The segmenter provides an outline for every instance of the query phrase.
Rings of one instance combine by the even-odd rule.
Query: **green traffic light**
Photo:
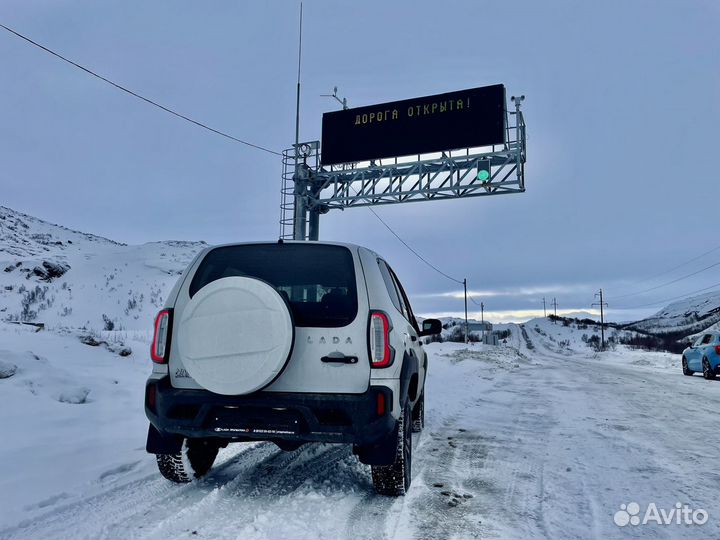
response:
[[[486,181],[490,178],[490,174],[489,171],[483,169],[478,171],[477,175],[477,179],[481,181]]]

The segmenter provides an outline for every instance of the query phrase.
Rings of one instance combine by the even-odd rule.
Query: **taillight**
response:
[[[377,311],[371,313],[370,320],[369,337],[371,367],[388,367],[392,362],[394,352],[389,342],[389,335],[391,327],[387,314]]]
[[[720,345],[717,345],[716,344],[715,349],[716,354],[720,355]]]
[[[166,309],[159,312],[155,319],[153,339],[151,347],[151,357],[153,361],[160,364],[164,364],[168,362],[169,344],[169,332],[171,320],[171,311]]]

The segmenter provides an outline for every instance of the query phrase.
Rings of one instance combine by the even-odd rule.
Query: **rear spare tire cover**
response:
[[[189,375],[199,384],[211,392],[227,395],[247,394],[262,389],[273,381],[283,370],[292,351],[294,336],[294,324],[286,302],[272,286],[261,280],[245,277],[227,277],[212,282],[199,290],[191,299],[183,310],[178,329],[178,350],[180,358]]]

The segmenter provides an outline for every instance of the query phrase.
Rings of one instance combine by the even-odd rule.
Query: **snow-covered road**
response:
[[[344,446],[310,445],[286,454],[271,444],[234,445],[223,451],[208,477],[186,486],[174,486],[157,475],[152,459],[139,448],[117,450],[129,458],[90,481],[53,494],[38,489],[38,500],[12,516],[0,511],[0,538],[459,538],[482,537],[524,538],[671,537],[703,538],[720,536],[719,473],[715,471],[720,434],[715,425],[715,413],[720,410],[720,383],[681,376],[678,358],[663,354],[626,351],[596,355],[576,349],[558,347],[542,333],[526,328],[532,351],[516,326],[509,344],[496,348],[445,343],[427,345],[431,355],[427,388],[427,426],[414,440],[413,484],[406,498],[392,499],[374,495],[368,470]],[[615,525],[613,515],[629,502],[671,510],[677,502],[707,511],[710,519],[703,525]],[[1,462],[3,471],[13,463]]]

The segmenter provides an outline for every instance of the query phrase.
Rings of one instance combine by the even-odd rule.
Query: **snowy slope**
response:
[[[49,328],[84,328],[91,331],[109,330],[146,331],[150,329],[152,319],[180,273],[206,244],[201,242],[163,241],[131,246],[49,223],[0,206],[0,320],[42,322]]]
[[[720,318],[720,291],[714,291],[675,302],[670,304],[652,316],[628,325],[626,327],[654,334],[671,333],[676,333],[686,336],[701,332],[712,327],[717,328]]]

